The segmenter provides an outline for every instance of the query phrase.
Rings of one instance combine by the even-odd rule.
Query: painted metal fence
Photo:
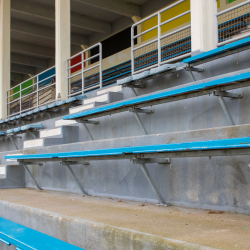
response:
[[[216,8],[215,23],[215,32],[216,42],[217,46],[221,46],[234,41],[250,36],[250,0],[248,0],[244,2],[220,12],[217,12],[217,4],[215,4]],[[217,3],[217,0],[215,0],[215,3]]]
[[[52,102],[55,100],[55,66],[46,70],[15,86],[11,88],[7,91],[7,117],[12,117],[10,116],[18,115],[24,112],[26,112]]]
[[[102,88],[102,44],[98,43],[86,49],[71,57],[67,61],[67,70],[68,92],[68,97],[71,97],[77,95],[83,94],[88,91],[95,89]],[[92,49],[96,49],[99,51],[93,55],[90,54],[94,50]]]
[[[149,16],[134,24],[131,28],[131,57],[132,75],[136,74],[148,69],[167,63],[174,61],[180,60],[191,55],[191,31],[190,4],[188,10],[167,20],[162,22],[162,15],[167,11],[185,2],[189,3],[189,1],[185,0],[181,0]],[[181,19],[190,19],[189,24],[185,23],[176,27],[176,28],[166,32],[162,30],[166,28],[166,26]],[[154,26],[142,32],[138,32],[141,28],[144,23],[149,20],[152,20],[157,18],[157,25]],[[139,42],[143,36],[147,36],[148,34],[156,31],[158,32],[152,39],[146,39],[146,42]],[[137,28],[137,33],[135,36],[135,28]],[[137,40],[137,45],[135,44]]]

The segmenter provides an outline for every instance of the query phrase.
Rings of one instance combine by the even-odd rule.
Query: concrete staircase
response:
[[[73,120],[64,120],[62,119],[55,121],[55,128],[51,129],[44,129],[39,132],[39,139],[28,140],[24,141],[23,146],[24,149],[30,148],[51,146],[52,145],[57,145],[78,142],[79,140],[79,127],[71,125],[80,124]],[[91,109],[98,106],[103,105],[110,103],[119,101],[123,99],[122,86],[113,86],[97,91],[97,96],[89,98],[83,100],[83,105],[75,107],[69,109],[69,114],[72,114],[80,112]]]
[[[72,108],[69,109],[69,114],[72,114],[80,112],[91,109],[98,106],[104,105],[110,103],[119,101],[123,99],[122,87],[120,86],[113,86],[108,88],[107,88],[97,91],[97,96],[83,100],[83,105]],[[66,125],[72,125],[77,124],[77,122],[73,120],[62,120],[62,119],[55,122],[55,127],[58,127]]]
[[[79,127],[75,126],[61,126],[61,127],[50,129],[41,130],[40,133],[39,139],[28,140],[24,141],[23,146],[24,149],[38,147],[42,147],[54,145],[65,144],[69,143],[78,142],[79,140]]]

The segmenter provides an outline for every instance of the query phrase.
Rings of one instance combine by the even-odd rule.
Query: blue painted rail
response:
[[[157,153],[172,152],[195,151],[213,150],[224,149],[231,149],[246,148],[250,148],[250,137],[243,138],[239,138],[227,139],[215,140],[192,142],[181,143],[169,144],[162,144],[131,147],[113,148],[107,149],[91,150],[72,152],[53,153],[47,154],[20,155],[5,156],[5,159],[16,160],[25,160],[46,159],[46,161],[57,158],[59,159],[68,158],[77,158],[92,157],[113,156],[117,156],[131,154],[140,154]]]
[[[0,241],[7,245],[13,245],[17,247],[17,249],[24,250],[83,250],[83,249],[55,238],[39,232],[6,219],[0,217]]]

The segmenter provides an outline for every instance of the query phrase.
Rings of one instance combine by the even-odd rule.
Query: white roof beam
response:
[[[120,0],[78,0],[74,0],[74,1],[88,5],[93,6],[97,8],[103,9],[114,13],[119,14],[123,16],[131,17],[135,16],[139,16],[141,15],[141,11],[139,6],[132,3],[125,2]]]
[[[11,62],[23,65],[32,66],[40,68],[48,68],[48,61],[46,59],[38,58],[30,56],[28,56],[20,54],[12,53],[11,56]]]
[[[35,69],[34,67],[22,65],[11,63],[11,72],[25,74],[30,74],[35,75],[36,71],[35,73]]]
[[[55,29],[41,25],[36,24],[20,20],[16,19],[12,19],[11,22],[11,30],[14,31],[20,32],[22,33],[31,35],[48,39],[55,40]],[[88,40],[87,37],[79,34],[73,34],[75,33],[71,34],[71,43],[77,45],[88,44]]]
[[[55,58],[55,50],[52,48],[50,48],[33,44],[17,41],[13,41],[12,39],[11,44],[11,51],[23,54],[27,54],[27,55],[43,57],[48,58]]]
[[[38,3],[28,0],[12,0],[11,3],[11,10],[17,12],[39,17],[45,19],[53,21],[55,21],[55,9],[52,7]],[[71,25],[77,27],[101,33],[111,33],[111,24],[104,21],[99,20],[71,12]]]

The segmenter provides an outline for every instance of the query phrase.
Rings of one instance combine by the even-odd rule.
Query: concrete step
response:
[[[109,92],[121,92],[122,90],[122,86],[119,86],[116,85],[102,89],[98,91],[97,90],[97,94],[98,96]]]
[[[69,110],[69,114],[72,114],[87,110],[98,106],[106,104],[105,102],[96,102],[89,104],[85,105],[77,106],[79,107],[70,108]]]
[[[88,98],[83,101],[83,103],[84,105],[96,102],[110,103],[122,100],[123,98],[123,93],[115,92],[108,92],[106,93],[92,98]]]
[[[65,144],[79,142],[79,127],[77,126],[64,126],[53,129],[49,129],[42,131],[40,131],[40,134],[41,138],[32,140],[28,140],[23,142],[23,147],[24,149],[28,148],[43,147],[55,145]]]
[[[72,125],[79,124],[74,120],[65,120],[61,119],[56,121],[55,122],[55,127],[59,127],[67,125],[70,126],[68,125]]]

